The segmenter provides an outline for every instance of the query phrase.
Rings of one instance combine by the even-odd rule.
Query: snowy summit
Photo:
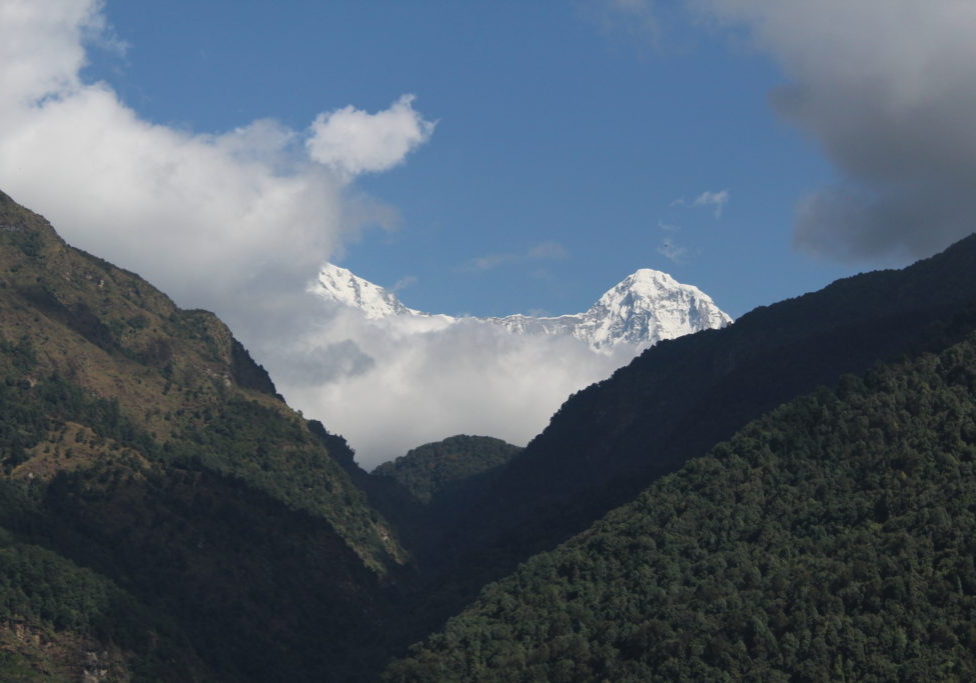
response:
[[[361,310],[368,319],[379,319],[397,315],[421,314],[404,306],[393,293],[354,274],[350,270],[328,263],[321,270],[317,280],[311,290],[326,299],[353,308]]]
[[[732,323],[732,318],[719,309],[710,297],[695,286],[679,283],[667,273],[650,269],[640,269],[603,294],[586,312],[552,317],[540,317],[517,314],[503,317],[474,319],[503,327],[516,334],[569,335],[581,340],[597,351],[608,351],[619,344],[628,343],[644,349],[664,339],[671,339],[702,330],[720,328]],[[326,264],[310,290],[323,298],[361,311],[366,318],[375,320],[397,316],[426,317],[431,315],[405,307],[392,292],[365,280],[338,266]],[[461,319],[439,314],[444,321],[456,321]]]
[[[585,342],[595,349],[607,349],[621,343],[630,343],[645,348],[663,339],[671,339],[702,330],[720,328],[732,323],[732,318],[719,309],[710,297],[694,286],[679,283],[667,273],[645,268],[635,272],[609,290],[586,312],[555,317],[539,317],[515,315],[490,320],[517,332],[528,333],[569,334]]]

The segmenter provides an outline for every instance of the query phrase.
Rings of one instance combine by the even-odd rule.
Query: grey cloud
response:
[[[276,378],[284,387],[298,382],[305,383],[328,383],[351,379],[369,372],[376,366],[376,360],[364,352],[355,341],[348,339],[342,341],[330,343],[323,347],[310,349],[303,353],[294,352],[284,357],[277,365]]]
[[[798,206],[794,244],[811,253],[843,261],[897,262],[929,255],[976,229],[976,127],[976,82],[971,65],[976,64],[976,4],[954,0],[919,2],[915,0],[825,0],[814,3],[797,0],[689,0],[690,4],[730,24],[747,26],[758,46],[778,60],[793,83],[772,93],[772,104],[783,117],[814,136],[839,172],[839,181],[806,197]]]

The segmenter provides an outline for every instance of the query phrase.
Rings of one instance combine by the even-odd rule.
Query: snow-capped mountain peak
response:
[[[719,328],[731,323],[732,319],[718,308],[710,297],[694,286],[681,284],[667,273],[645,268],[635,272],[609,290],[586,312],[555,317],[538,317],[515,315],[491,320],[516,332],[525,333],[569,334],[585,342],[595,350],[608,350],[621,343],[630,343],[643,349],[663,339],[671,339],[704,329]]]
[[[607,351],[620,344],[627,343],[643,349],[663,339],[670,339],[704,329],[725,327],[733,320],[715,305],[711,298],[696,287],[680,283],[667,273],[645,268],[638,270],[604,293],[592,307],[583,313],[549,317],[528,316],[519,314],[504,317],[475,319],[486,323],[500,326],[516,334],[568,335],[581,339],[596,351]],[[431,318],[431,315],[405,307],[394,294],[355,275],[346,269],[327,263],[311,290],[328,300],[361,310],[368,319],[377,319],[402,316]],[[444,324],[451,324],[460,319],[440,314],[436,318]]]
[[[694,286],[680,283],[667,273],[645,268],[635,272],[606,292],[588,311],[581,315],[582,321],[580,331],[577,336],[596,348],[613,345],[624,341],[645,347],[663,339],[670,339],[701,330],[720,328],[732,323],[732,319],[717,307],[709,296]]]
[[[321,269],[317,280],[310,289],[325,299],[339,303],[343,305],[361,310],[368,319],[376,319],[405,314],[420,314],[403,305],[393,293],[354,274],[349,270],[327,262]]]

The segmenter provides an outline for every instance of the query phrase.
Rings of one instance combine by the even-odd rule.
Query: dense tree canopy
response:
[[[607,380],[572,397],[525,452],[491,438],[460,436],[424,446],[370,476],[358,468],[346,441],[285,406],[270,379],[214,315],[182,310],[140,278],[66,245],[45,221],[0,194],[0,680],[77,680],[87,673],[118,680],[374,680],[386,663],[459,612],[486,582],[588,527],[560,549],[531,558],[511,577],[485,587],[479,601],[388,671],[391,680],[903,679],[974,678],[976,515],[976,359],[976,238],[908,269],[850,278],[815,294],[754,311],[729,328],[659,345]],[[911,359],[857,377],[839,377],[900,356]],[[820,384],[837,387],[796,399]],[[606,511],[629,502],[591,527]]]
[[[545,430],[506,468],[485,495],[457,520],[445,548],[460,558],[452,565],[476,572],[468,580],[471,598],[486,580],[499,578],[536,552],[548,549],[580,532],[615,507],[632,500],[653,481],[701,455],[761,415],[800,394],[835,384],[843,373],[862,374],[878,362],[896,360],[902,356],[942,350],[976,328],[976,236],[971,236],[937,255],[904,269],[867,273],[837,281],[822,290],[751,311],[726,329],[706,331],[659,343],[607,379],[570,396]]]
[[[439,496],[450,495],[457,490],[465,488],[465,483],[481,475],[482,487],[490,483],[482,476],[504,465],[523,449],[496,438],[483,436],[457,435],[440,441],[419,446],[393,461],[381,464],[372,473],[377,476],[394,478],[420,502],[428,505]]]
[[[543,680],[969,680],[976,677],[976,567],[976,338],[940,353],[872,371],[863,379],[845,375],[836,391],[821,390],[777,409],[673,475],[657,482],[639,497],[556,550],[533,557],[511,577],[486,587],[477,602],[387,673],[392,681]]]

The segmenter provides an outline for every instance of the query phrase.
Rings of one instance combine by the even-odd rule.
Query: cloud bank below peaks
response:
[[[357,452],[357,461],[367,469],[407,452],[409,448],[459,433],[492,435],[522,445],[545,427],[552,415],[570,394],[606,377],[632,358],[637,348],[625,344],[606,353],[595,353],[586,343],[566,335],[517,335],[500,326],[475,319],[451,319],[444,316],[395,316],[369,320],[358,310],[327,304],[317,296],[305,313],[320,323],[316,329],[307,328],[298,336],[281,338],[286,347],[272,357],[268,367],[287,400],[310,416],[321,417],[327,427],[344,435]]]
[[[792,82],[772,93],[772,102],[779,113],[815,138],[840,172],[836,184],[814,192],[800,203],[794,232],[795,245],[812,253],[845,261],[897,261],[929,255],[976,228],[976,126],[976,80],[972,76],[976,57],[976,4],[968,0],[818,0],[686,0],[706,16],[736,27],[744,27],[758,48],[776,59]]]

